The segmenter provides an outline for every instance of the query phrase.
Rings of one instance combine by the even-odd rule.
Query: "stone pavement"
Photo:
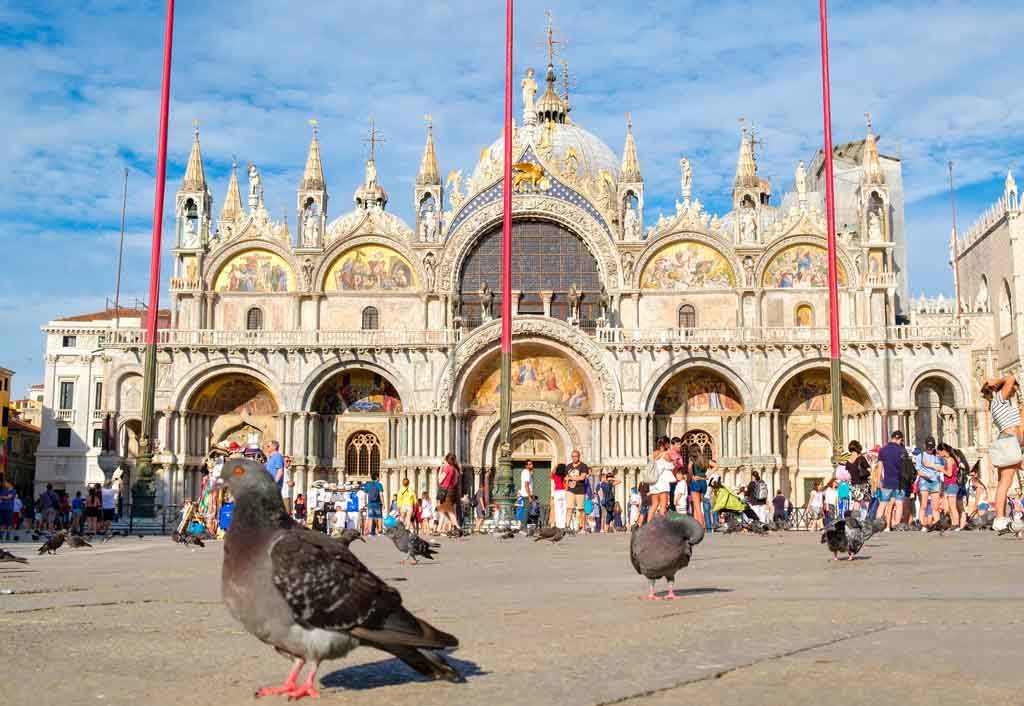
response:
[[[366,563],[400,589],[411,610],[460,638],[462,646],[450,657],[466,677],[466,684],[427,683],[388,655],[364,648],[321,669],[325,703],[421,706],[437,704],[674,706],[685,704],[826,704],[881,705],[1024,704],[1024,674],[1020,659],[1024,631],[1023,542],[986,533],[876,535],[857,562],[833,562],[814,534],[788,533],[767,536],[710,536],[697,548],[693,565],[678,577],[683,599],[673,603],[639,601],[646,584],[628,565],[628,536],[572,537],[557,545],[482,537],[444,543],[439,562],[401,568],[391,543],[377,537],[352,547]],[[35,557],[35,545],[5,545],[21,555],[31,550],[31,565],[0,564],[0,589],[15,589],[14,595],[0,595],[0,662],[7,703],[42,705],[127,704],[201,706],[251,704],[253,688],[282,681],[290,663],[235,625],[219,600],[220,543],[192,552],[163,539],[130,537],[76,551],[64,547],[58,556]]]

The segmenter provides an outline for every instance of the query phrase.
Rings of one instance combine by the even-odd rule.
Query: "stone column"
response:
[[[542,299],[544,315],[550,318],[551,314],[551,306],[553,295],[553,291],[541,291],[540,295]]]
[[[520,299],[522,294],[522,290],[512,290],[511,295],[512,295],[511,306],[513,316],[517,316],[519,313],[519,309]]]

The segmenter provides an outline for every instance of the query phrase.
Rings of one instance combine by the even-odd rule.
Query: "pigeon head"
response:
[[[245,459],[232,458],[225,461],[218,484],[226,485],[235,501],[235,509],[232,522],[240,521],[244,524],[277,525],[284,510],[280,490],[261,462]]]

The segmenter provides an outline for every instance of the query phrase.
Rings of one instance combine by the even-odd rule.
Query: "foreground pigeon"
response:
[[[48,554],[55,554],[60,547],[64,544],[66,532],[62,531],[57,533],[48,539],[44,543],[38,550],[39,555]]]
[[[28,560],[22,557],[17,556],[5,550],[0,549],[0,563],[5,562],[15,562],[25,564],[29,564]]]
[[[421,556],[428,559],[433,559],[434,550],[441,546],[436,543],[430,543],[412,534],[403,524],[399,523],[385,530],[385,534],[390,537],[396,548],[410,559],[414,564],[418,563],[417,557]],[[404,558],[401,563],[404,564],[406,560]]]
[[[875,532],[875,525],[865,525],[852,516],[835,522],[832,526],[824,531],[821,538],[821,543],[826,544],[833,555],[834,560],[838,559],[838,554],[842,552],[847,554],[847,559],[851,561]]]
[[[461,676],[435,650],[458,646],[458,640],[412,615],[403,607],[401,595],[361,563],[345,544],[296,523],[284,510],[279,489],[262,465],[254,461],[229,459],[220,480],[227,483],[235,500],[232,523],[225,536],[221,591],[230,613],[251,633],[295,662],[284,685],[259,690],[255,696],[282,695],[292,699],[320,696],[315,688],[316,674],[322,661],[343,657],[360,645],[387,651],[426,677],[461,682]],[[302,685],[297,680],[307,661],[312,665]]]
[[[342,531],[336,540],[348,547],[354,541],[358,540],[365,543],[365,539],[362,533],[358,530],[349,528]]]
[[[675,574],[690,563],[693,547],[703,540],[705,529],[699,522],[689,515],[669,512],[667,515],[659,515],[642,526],[634,526],[631,532],[630,547],[631,562],[636,571],[648,579],[650,586],[649,592],[644,598],[648,600],[658,600],[654,587],[657,579],[664,578],[668,581],[669,589],[666,600],[676,599],[674,588]]]

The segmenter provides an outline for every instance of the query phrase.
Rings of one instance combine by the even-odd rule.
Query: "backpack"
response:
[[[381,486],[376,481],[372,481],[365,486],[365,490],[367,495],[367,503],[381,503]]]
[[[969,464],[965,456],[962,451],[954,448],[953,455],[958,467],[957,476],[957,483],[961,488],[965,488],[968,482],[969,472]]]
[[[761,501],[767,500],[768,496],[768,489],[767,484],[762,480],[758,480],[755,486],[754,493],[755,499]]]
[[[900,476],[900,490],[908,491],[912,488],[917,477],[917,467],[909,452],[904,451],[901,461]]]

